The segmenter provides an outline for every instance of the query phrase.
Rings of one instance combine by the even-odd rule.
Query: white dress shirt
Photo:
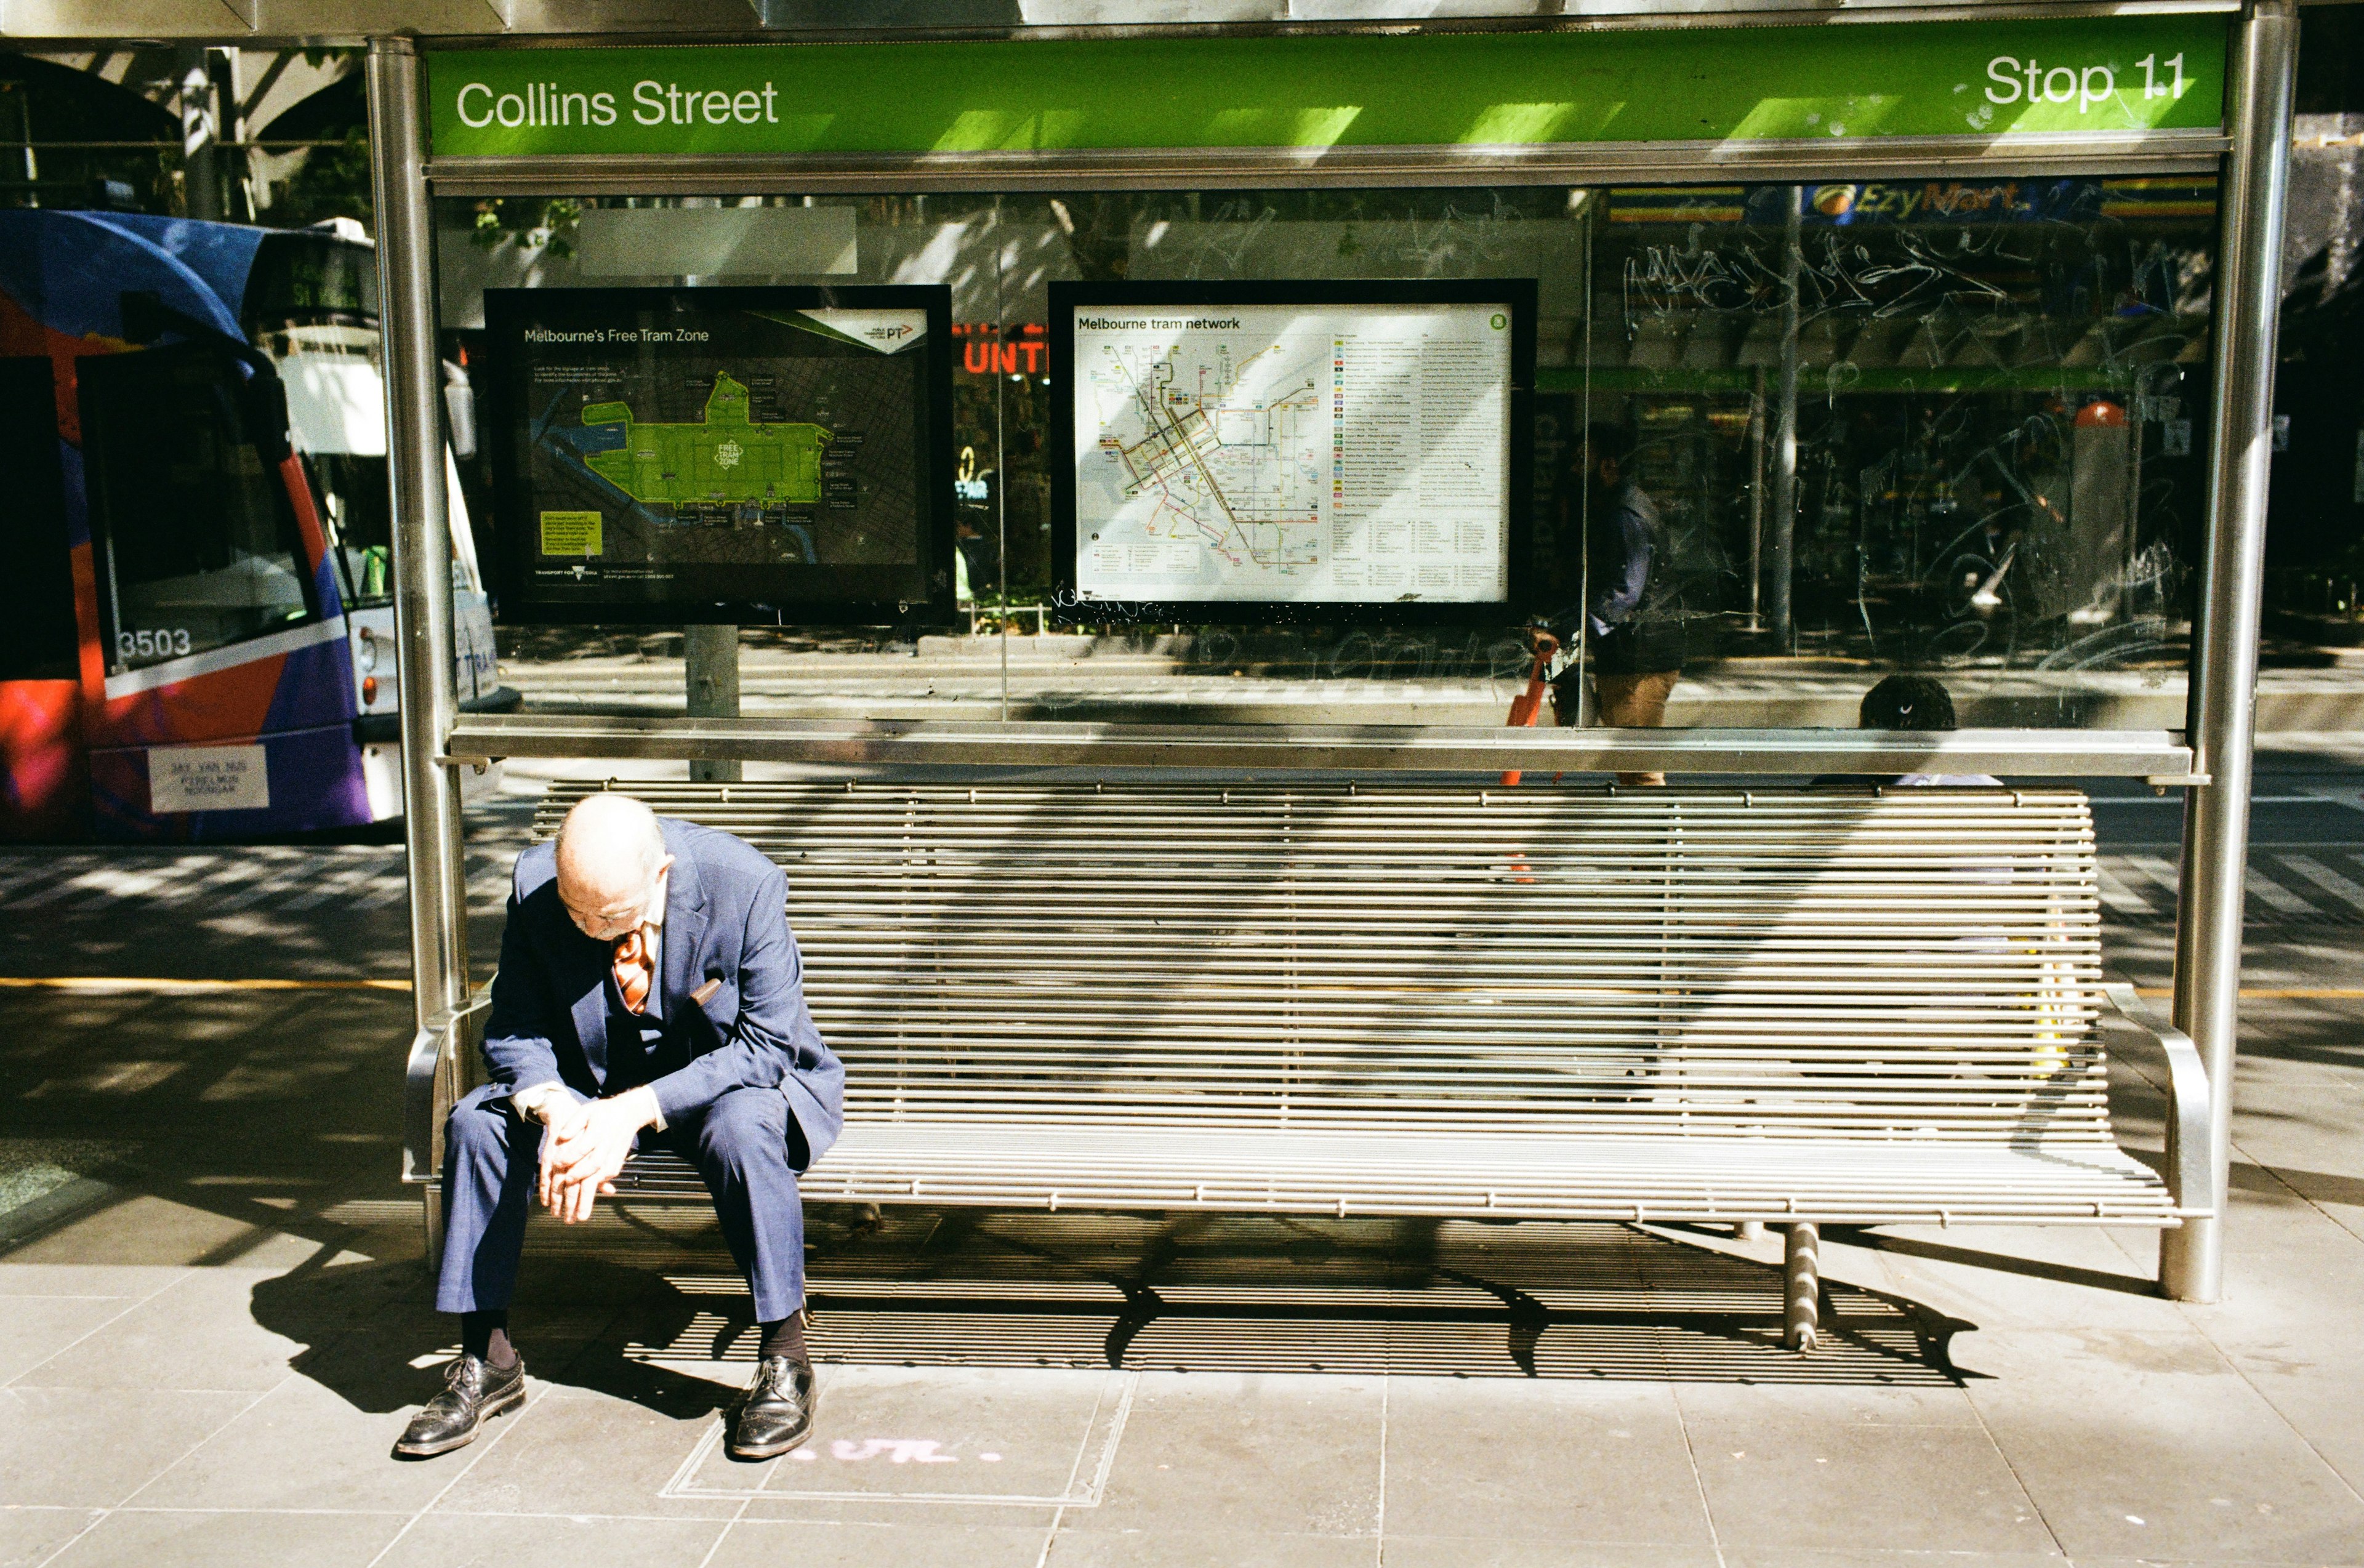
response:
[[[514,1091],[510,1097],[513,1107],[522,1116],[548,1126],[554,1107],[581,1103],[581,1096],[561,1081],[552,1079]],[[648,941],[652,1002],[659,999],[662,973],[662,919],[643,927]],[[666,1124],[652,1090],[644,1085],[632,1089],[618,1098],[635,1101],[635,1107],[647,1111],[647,1124],[662,1131]]]

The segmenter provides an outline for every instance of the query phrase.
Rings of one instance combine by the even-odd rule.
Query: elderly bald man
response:
[[[398,1454],[425,1457],[468,1444],[485,1420],[524,1401],[524,1370],[507,1321],[530,1206],[537,1200],[569,1224],[589,1219],[636,1145],[662,1145],[692,1162],[704,1176],[734,1260],[748,1277],[762,1335],[756,1375],[730,1415],[729,1451],[750,1460],[787,1452],[808,1436],[817,1392],[803,1337],[803,1220],[796,1177],[831,1144],[842,1125],[842,1066],[820,1037],[803,998],[799,953],[786,920],[785,874],[752,847],[726,833],[657,816],[641,801],[608,792],[585,797],[570,811],[554,842],[529,848],[518,860],[484,1049],[490,1082],[463,1098],[448,1118],[443,1183],[447,1231],[436,1307],[461,1317],[462,1354],[396,1447]]]

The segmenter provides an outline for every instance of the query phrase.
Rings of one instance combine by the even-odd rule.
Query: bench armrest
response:
[[[440,1177],[443,1125],[450,1111],[481,1073],[481,1047],[491,1002],[489,983],[461,1006],[435,1013],[413,1039],[406,1065],[402,1181],[411,1184],[427,1184]]]
[[[2167,1180],[2176,1206],[2185,1218],[2209,1218],[2216,1212],[2210,1155],[2211,1089],[2202,1060],[2186,1033],[2158,1019],[2129,984],[2113,983],[2102,988],[2120,1015],[2132,1026],[2151,1036],[2163,1051],[2169,1074],[2166,1147]]]

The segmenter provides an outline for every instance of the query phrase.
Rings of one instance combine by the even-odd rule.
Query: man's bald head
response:
[[[646,804],[628,795],[604,791],[585,796],[568,812],[556,839],[555,853],[558,896],[579,929],[597,940],[611,940],[644,923],[662,920],[664,882],[671,864],[657,817]]]

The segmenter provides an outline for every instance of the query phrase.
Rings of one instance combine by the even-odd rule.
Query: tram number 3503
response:
[[[187,654],[192,649],[192,633],[186,628],[118,632],[117,639],[118,656],[125,658],[153,658]]]
[[[2080,115],[2114,100],[2118,89],[2114,69],[2108,65],[2043,67],[2038,60],[2002,55],[1990,60],[1987,72],[1991,83],[1984,94],[1992,104],[2002,106],[2022,102],[2075,103]],[[2161,97],[2181,98],[2189,83],[2184,72],[2184,57],[2180,52],[2161,62],[2155,52],[2135,62],[2143,74],[2142,96],[2147,100]]]

